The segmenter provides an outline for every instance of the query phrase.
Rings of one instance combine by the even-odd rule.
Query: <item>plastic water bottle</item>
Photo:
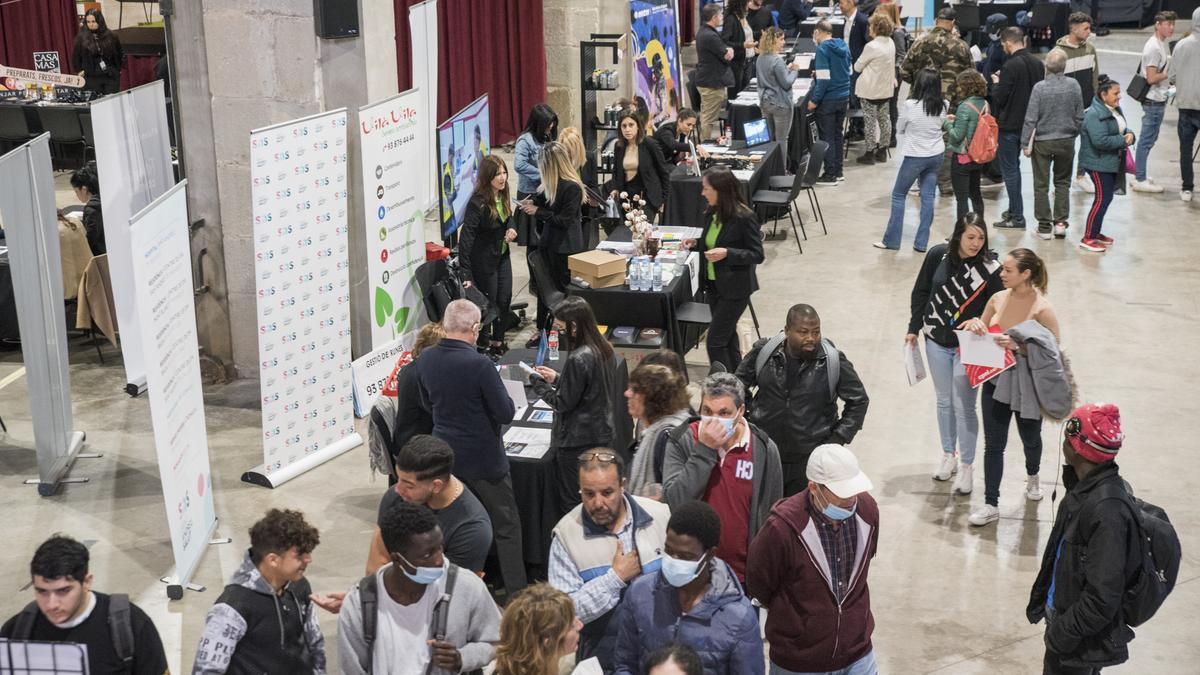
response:
[[[663,272],[662,263],[656,259],[653,264],[652,277],[652,290],[655,292],[661,292],[663,289]]]
[[[639,266],[636,257],[632,257],[629,262],[627,277],[627,283],[631,291],[635,291],[639,290],[638,283],[639,285],[638,278]]]
[[[555,361],[559,360],[559,338],[557,330],[551,330],[548,337],[548,359],[551,361]]]
[[[650,291],[652,287],[652,268],[648,257],[644,256],[641,259],[641,268],[639,273],[640,285],[640,291]]]

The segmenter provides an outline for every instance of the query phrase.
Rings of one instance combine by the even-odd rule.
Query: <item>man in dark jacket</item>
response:
[[[839,0],[839,5],[844,17],[843,35],[850,51],[851,63],[857,62],[870,38],[868,11],[863,11],[861,0]],[[851,116],[850,125],[850,132],[846,140],[855,141],[863,140],[863,119],[861,115]],[[852,70],[850,85],[850,110],[858,110],[862,107],[854,92],[860,73]]]
[[[817,184],[823,186],[837,186],[842,175],[843,163],[843,125],[851,92],[850,77],[852,63],[849,50],[844,40],[833,37],[831,23],[826,19],[821,19],[813,30],[813,38],[817,46],[813,64],[815,79],[809,94],[808,110],[813,113],[818,126],[820,138],[830,143],[824,159],[824,173],[817,179]]]
[[[782,335],[759,340],[737,368],[737,375],[747,389],[757,388],[749,414],[750,420],[765,430],[779,447],[783,471],[784,496],[792,496],[807,486],[806,468],[810,453],[819,445],[827,443],[849,445],[863,425],[869,402],[864,386],[850,361],[827,341],[823,341],[819,315],[810,305],[798,304],[789,309]],[[764,349],[771,350],[760,370],[759,363]],[[830,374],[827,369],[836,362],[837,374]],[[838,409],[838,398],[845,402],[840,416]]]
[[[525,587],[526,581],[520,523],[502,439],[502,427],[512,422],[516,406],[505,389],[493,362],[474,348],[481,328],[479,306],[461,298],[448,304],[442,321],[446,336],[436,345],[425,350],[412,366],[417,368],[421,404],[433,417],[433,435],[447,442],[454,450],[457,475],[479,499],[490,517],[505,588],[510,595]]]
[[[805,0],[781,0],[776,4],[779,8],[779,27],[784,31],[785,37],[792,38],[798,36],[800,24],[809,17],[809,8]]]
[[[1022,185],[1020,164],[1021,150],[1021,132],[1033,86],[1044,79],[1044,67],[1038,59],[1029,53],[1025,46],[1025,35],[1021,28],[1010,27],[1001,32],[1001,42],[1007,57],[999,73],[992,75],[993,82],[992,101],[999,131],[999,144],[997,150],[997,158],[1000,163],[1008,196],[1008,209],[994,226],[998,228],[1024,229],[1026,224],[1023,212]]]
[[[702,7],[701,14],[702,23],[696,35],[695,44],[697,55],[697,64],[694,83],[700,95],[701,103],[700,140],[705,141],[710,139],[713,128],[727,99],[727,88],[734,85],[735,79],[729,64],[734,55],[733,49],[726,46],[716,27],[721,25],[721,6],[715,3],[711,3]]]
[[[822,445],[813,452],[808,468],[810,482],[803,492],[779,501],[751,547],[746,589],[749,595],[767,608],[766,634],[773,673],[777,669],[798,673],[876,673],[875,660],[871,638],[874,626],[867,579],[870,564],[878,545],[879,508],[868,492],[873,485],[861,471],[852,451],[840,445]]]
[[[1064,472],[1068,491],[1061,504],[1043,556],[1040,572],[1033,586],[1026,614],[1031,624],[1046,619],[1044,670],[1045,675],[1088,675],[1100,672],[1100,668],[1128,661],[1128,644],[1135,634],[1124,622],[1120,609],[1128,580],[1138,567],[1141,553],[1137,527],[1128,502],[1129,496],[1114,459],[1124,440],[1117,406],[1110,404],[1087,404],[1072,412],[1066,423],[1062,450],[1070,469]]]

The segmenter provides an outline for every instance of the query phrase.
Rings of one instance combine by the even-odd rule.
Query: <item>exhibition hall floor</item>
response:
[[[901,252],[884,252],[870,247],[882,234],[898,159],[881,167],[847,166],[844,185],[818,190],[830,232],[825,236],[800,199],[810,237],[800,255],[792,238],[766,243],[767,261],[757,270],[762,289],[753,299],[765,333],[777,330],[789,305],[806,301],[821,313],[824,332],[856,367],[872,400],[865,427],[852,446],[873,482],[882,513],[879,549],[870,573],[877,659],[883,673],[1021,674],[1041,672],[1042,627],[1028,625],[1023,612],[1053,518],[1051,498],[1058,464],[1059,426],[1044,424],[1043,502],[1027,502],[1022,495],[1022,453],[1015,433],[1011,434],[998,524],[978,529],[967,525],[967,514],[984,500],[981,474],[970,497],[950,496],[950,485],[929,479],[939,455],[931,382],[908,388],[901,361],[911,287],[922,257],[911,249],[917,199],[909,198],[908,227]],[[41,498],[20,480],[36,475],[31,426],[19,352],[0,352],[0,411],[10,431],[0,438],[0,538],[0,620],[29,602],[28,563],[36,544],[55,531],[70,534],[90,545],[96,590],[128,592],[154,618],[166,644],[172,672],[188,671],[206,611],[242,558],[249,525],[271,506],[301,509],[322,533],[308,574],[316,591],[346,590],[361,576],[377,506],[386,481],[369,473],[366,447],[357,448],[271,491],[240,482],[242,472],[262,462],[257,380],[208,389],[207,419],[219,535],[233,537],[234,544],[213,546],[201,562],[195,581],[209,588],[169,603],[159,579],[170,571],[171,553],[146,400],[123,395],[124,376],[115,351],[107,346],[105,367],[98,364],[94,350],[76,339],[71,355],[76,428],[87,432],[87,448],[103,458],[79,460],[72,474],[90,482],[65,486],[55,498]],[[1191,452],[1197,450],[1195,384],[1200,377],[1196,250],[1200,250],[1200,203],[1184,204],[1178,199],[1177,112],[1171,108],[1151,160],[1151,174],[1168,189],[1162,195],[1131,194],[1115,198],[1104,230],[1118,241],[1107,254],[1084,253],[1075,245],[1091,195],[1072,193],[1072,239],[1043,242],[1028,232],[992,232],[992,247],[1001,252],[1026,245],[1048,259],[1051,300],[1056,307],[1082,401],[1112,401],[1120,406],[1127,438],[1118,463],[1140,496],[1165,508],[1178,529],[1185,553],[1178,586],[1158,616],[1136,633],[1131,662],[1111,673],[1193,674],[1200,659],[1194,617],[1199,611],[1200,475]],[[1102,70],[1126,82],[1137,64],[1136,51],[1148,33],[1130,31],[1100,40]],[[939,199],[932,243],[950,235],[953,202]],[[332,663],[336,648],[336,617],[320,612]],[[986,190],[989,223],[1004,209],[1003,190]],[[706,370],[702,350],[689,355],[694,380]],[[1028,162],[1023,162],[1027,211],[1032,211],[1032,181]],[[525,264],[515,260],[517,294],[525,294]],[[1131,102],[1124,109],[1136,125],[1141,107]]]

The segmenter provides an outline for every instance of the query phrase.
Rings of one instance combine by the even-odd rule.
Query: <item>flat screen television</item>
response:
[[[483,156],[490,154],[490,132],[488,96],[484,94],[441,124],[437,128],[438,157],[437,178],[439,187],[441,228],[444,237],[450,237],[460,226],[468,202],[474,190],[478,168]]]

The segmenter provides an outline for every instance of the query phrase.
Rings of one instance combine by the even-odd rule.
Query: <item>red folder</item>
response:
[[[1002,367],[994,367],[964,364],[966,374],[969,382],[972,388],[977,388],[983,383],[994,378],[1002,372],[1014,366],[1015,364],[1015,357],[1012,351],[1005,349],[1004,364]],[[989,328],[989,332],[993,334],[999,334],[1002,332],[998,325],[994,325]]]

